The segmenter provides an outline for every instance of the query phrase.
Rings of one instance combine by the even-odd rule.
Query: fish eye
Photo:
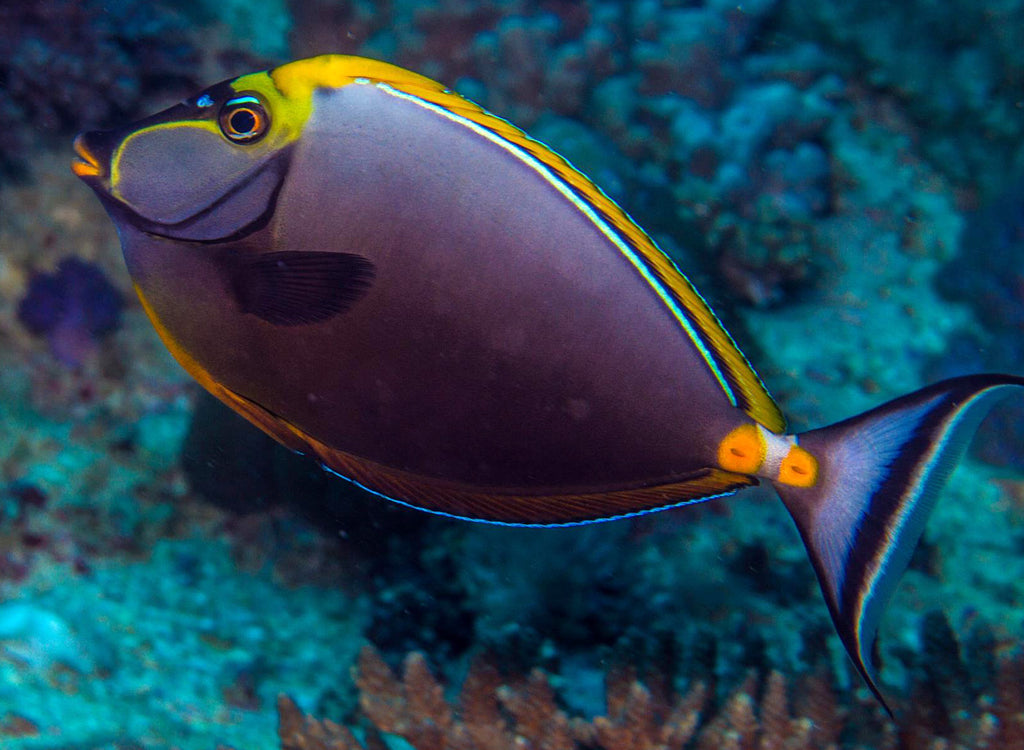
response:
[[[227,101],[223,106],[219,115],[219,124],[222,131],[227,138],[236,143],[251,143],[262,137],[266,132],[270,123],[269,115],[259,99],[252,95],[243,95]]]

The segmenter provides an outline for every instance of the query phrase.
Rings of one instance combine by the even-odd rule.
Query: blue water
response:
[[[313,54],[339,52],[385,59],[434,78],[520,126],[570,160],[643,225],[708,298],[789,418],[793,431],[833,423],[943,377],[986,370],[1024,373],[1024,120],[1021,116],[1024,3],[1011,1],[615,2],[553,0],[214,3],[36,0],[0,5],[0,531],[0,748],[299,748],[278,738],[278,695],[288,695],[304,713],[351,728],[371,748],[375,730],[416,747],[782,747],[903,748],[1024,746],[1024,473],[1024,404],[1007,401],[983,426],[945,489],[880,630],[881,686],[897,712],[894,724],[869,694],[835,636],[803,547],[790,518],[768,488],[643,518],[569,529],[507,529],[433,517],[374,498],[280,447],[201,391],[167,353],[135,298],[113,226],[90,190],[69,172],[72,139],[79,130],[118,126],[169,106],[211,83]],[[454,727],[432,712],[414,652],[422,655],[455,710]],[[387,690],[367,643],[395,670],[409,663],[405,697]],[[635,746],[595,716],[621,728],[644,716]],[[397,726],[406,713],[434,724]],[[623,697],[634,676],[647,688]]]

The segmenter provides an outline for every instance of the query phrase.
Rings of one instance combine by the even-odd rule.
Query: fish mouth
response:
[[[97,157],[86,146],[84,134],[79,134],[74,141],[74,149],[76,157],[71,164],[71,169],[74,174],[80,178],[95,177],[103,177],[103,169]]]

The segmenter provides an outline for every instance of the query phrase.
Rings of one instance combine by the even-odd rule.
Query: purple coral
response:
[[[38,273],[31,278],[26,294],[19,304],[18,318],[31,333],[48,338],[53,355],[69,366],[80,366],[94,350],[97,341],[119,327],[124,302],[122,296],[106,277],[99,267],[74,257],[62,259],[54,273]]]

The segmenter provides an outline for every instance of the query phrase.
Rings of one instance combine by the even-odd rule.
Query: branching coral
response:
[[[560,708],[548,677],[537,669],[525,677],[505,678],[489,660],[479,657],[470,668],[457,703],[446,701],[442,685],[432,676],[422,655],[414,652],[406,658],[401,677],[396,676],[372,647],[365,647],[360,656],[356,679],[360,692],[360,706],[369,724],[362,744],[349,729],[328,720],[320,721],[302,715],[295,703],[283,695],[279,700],[281,750],[378,750],[385,747],[378,732],[400,736],[417,750],[778,750],[828,750],[841,747],[874,747],[884,750],[1007,750],[1024,746],[1024,659],[1004,659],[1000,664],[993,695],[956,710],[964,716],[981,717],[972,721],[961,720],[953,737],[939,735],[929,719],[915,708],[903,720],[901,729],[871,720],[874,735],[866,746],[860,738],[864,728],[850,720],[826,681],[818,676],[789,680],[776,670],[764,677],[752,672],[718,707],[704,682],[694,682],[683,695],[671,695],[655,682],[649,688],[628,668],[610,670],[606,685],[607,714],[593,719],[569,718]]]
[[[283,695],[278,698],[279,725],[278,732],[282,750],[364,750],[364,747],[347,728],[328,720],[319,721],[303,715],[293,700]],[[385,747],[376,735],[370,735],[374,738],[368,741],[365,750],[381,750]]]

